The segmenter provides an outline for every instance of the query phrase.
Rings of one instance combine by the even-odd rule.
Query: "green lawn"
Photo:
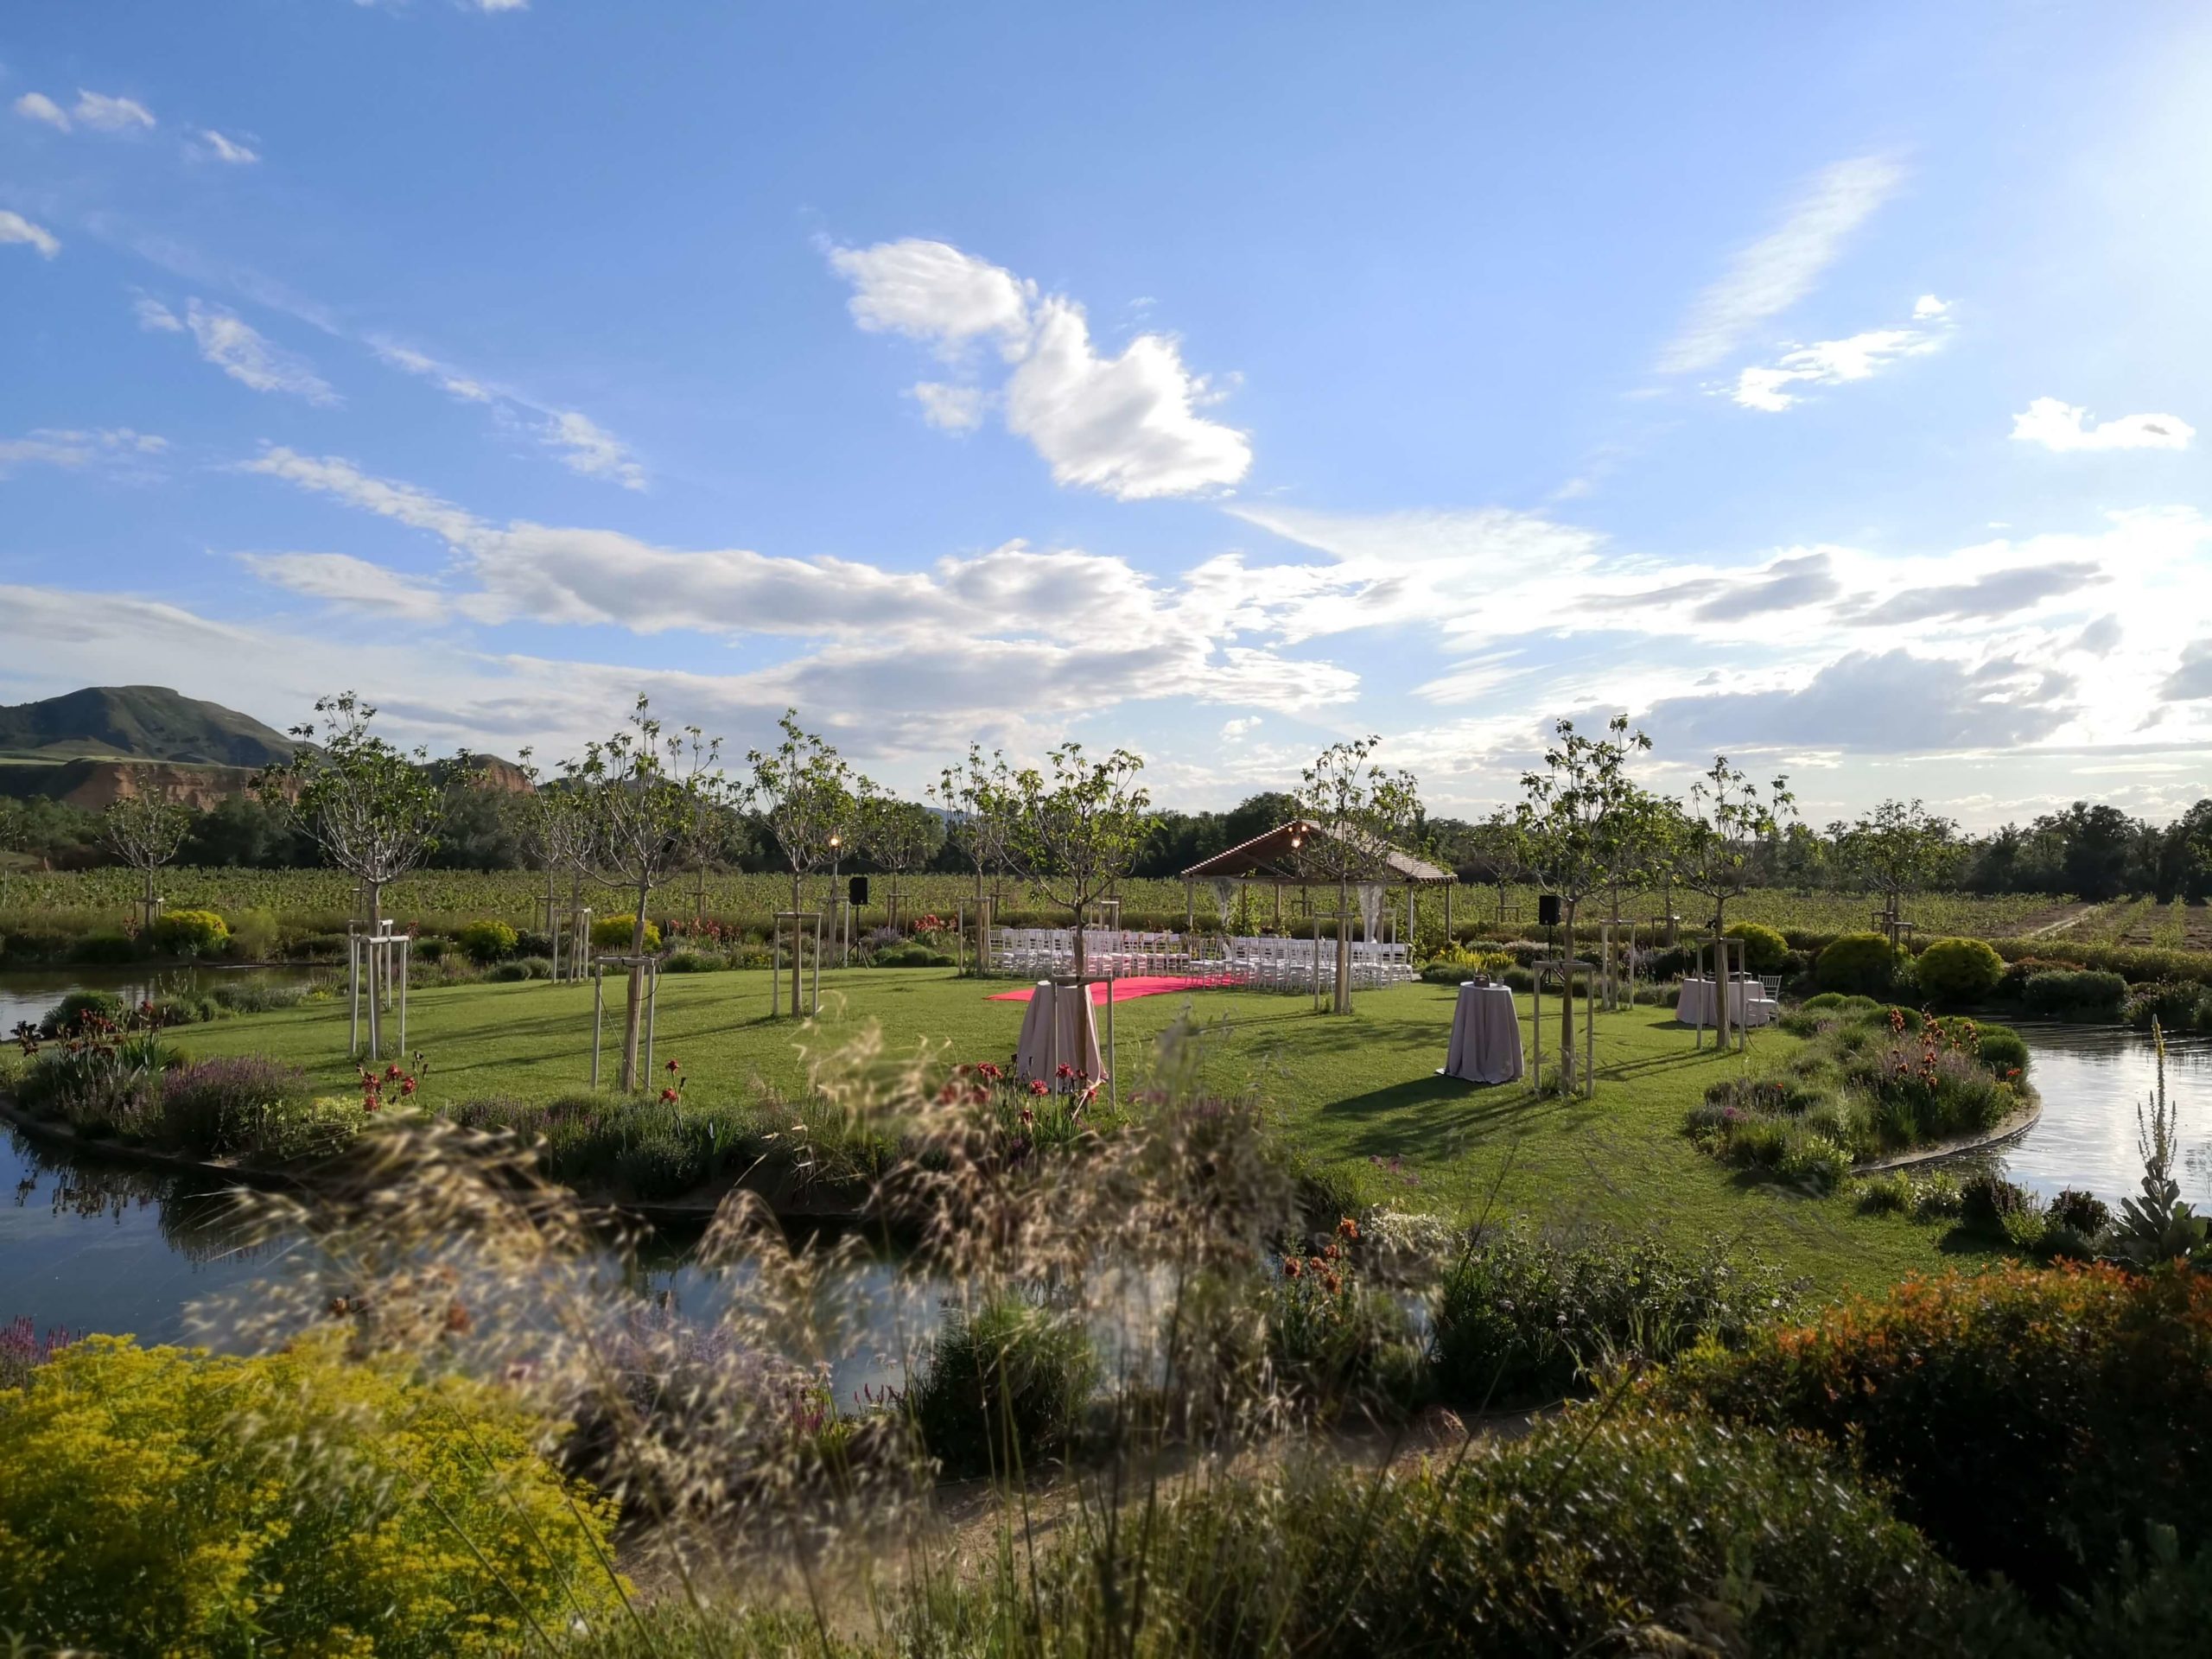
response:
[[[1559,1224],[1598,1220],[1656,1230],[1687,1245],[1717,1238],[1755,1243],[1827,1289],[1872,1287],[1952,1262],[1942,1228],[1859,1214],[1847,1198],[1815,1198],[1749,1183],[1696,1152],[1681,1126],[1708,1084],[1745,1062],[1692,1047],[1692,1035],[1655,1007],[1599,1016],[1595,1100],[1540,1098],[1518,1084],[1484,1090],[1439,1078],[1454,993],[1449,987],[1409,985],[1362,995],[1351,1018],[1311,1014],[1306,998],[1220,992],[1139,999],[1115,1009],[1123,1086],[1141,1073],[1157,1033],[1188,1012],[1205,1026],[1208,1076],[1224,1089],[1254,1085],[1278,1114],[1285,1138],[1313,1157],[1355,1167],[1371,1197],[1402,1206]],[[763,1081],[794,1091],[804,1080],[803,1046],[832,1045],[866,1021],[878,1021],[893,1042],[934,1043],[954,1060],[1006,1059],[1015,1042],[1022,1005],[988,1000],[1007,985],[925,969],[825,973],[823,1018],[811,1029],[769,1019],[766,972],[727,972],[663,979],[656,1054],[683,1062],[690,1099],[703,1102],[748,1093]],[[427,1056],[423,1092],[432,1101],[494,1096],[537,1099],[585,1088],[589,1072],[591,988],[528,982],[418,990],[410,995],[409,1046]],[[262,1052],[303,1065],[337,1092],[353,1083],[343,1004],[325,1003],[192,1028],[183,1038],[195,1054]],[[620,990],[611,979],[604,1075],[612,1079],[620,1037]],[[1752,1063],[1785,1051],[1796,1039],[1770,1031],[1756,1037]]]

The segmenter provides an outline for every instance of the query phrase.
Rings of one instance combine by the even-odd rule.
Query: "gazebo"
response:
[[[1414,896],[1421,887],[1440,887],[1445,893],[1446,932],[1450,926],[1450,896],[1458,876],[1403,849],[1351,830],[1296,818],[1182,871],[1186,899],[1186,928],[1195,928],[1195,890],[1201,880],[1249,890],[1254,885],[1274,889],[1275,923],[1281,925],[1283,889],[1338,885],[1338,869],[1346,863],[1364,864],[1365,870],[1348,881],[1352,887],[1402,887],[1406,890],[1408,938],[1414,933]],[[1338,952],[1338,1006],[1344,1007],[1346,954]],[[1363,929],[1371,936],[1374,915],[1363,906]],[[1341,938],[1347,918],[1337,917]]]

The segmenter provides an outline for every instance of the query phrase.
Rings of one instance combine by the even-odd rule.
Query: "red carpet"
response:
[[[1229,978],[1178,976],[1141,976],[1120,978],[1113,982],[1113,1000],[1117,1002],[1150,995],[1232,986],[1236,982]],[[993,995],[988,1000],[1027,1002],[1033,997],[1033,986]],[[1107,983],[1098,980],[1089,986],[1093,1003],[1104,1002]]]

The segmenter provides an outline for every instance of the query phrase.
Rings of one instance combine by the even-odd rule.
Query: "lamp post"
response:
[[[846,902],[839,884],[839,873],[842,854],[842,833],[833,830],[828,841],[833,859],[832,894],[844,924],[838,931],[841,947],[841,968],[849,967],[849,942],[850,923],[849,906]]]

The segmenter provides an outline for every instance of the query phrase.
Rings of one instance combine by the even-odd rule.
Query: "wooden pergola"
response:
[[[1195,887],[1200,880],[1271,887],[1274,894],[1274,923],[1282,923],[1281,894],[1293,887],[1309,895],[1316,879],[1306,849],[1318,840],[1351,842],[1351,834],[1310,820],[1296,818],[1192,866],[1181,873],[1186,896],[1186,929],[1195,927]],[[1352,885],[1404,887],[1408,893],[1408,935],[1413,934],[1413,894],[1422,887],[1442,887],[1445,895],[1446,930],[1449,933],[1451,893],[1458,880],[1457,875],[1393,845],[1359,842],[1370,861],[1374,874]]]

